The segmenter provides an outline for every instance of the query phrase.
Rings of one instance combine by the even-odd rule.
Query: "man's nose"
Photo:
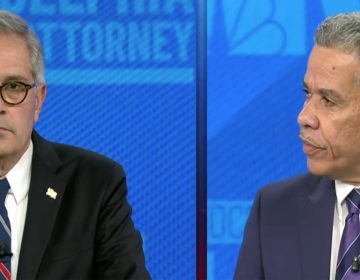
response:
[[[301,111],[298,116],[298,124],[299,124],[301,128],[308,128],[317,129],[319,126],[319,120],[317,116],[317,105],[316,107],[313,100],[308,100],[304,105],[302,110]]]

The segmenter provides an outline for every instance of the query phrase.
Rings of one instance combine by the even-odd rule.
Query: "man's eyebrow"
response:
[[[3,84],[4,82],[13,81],[18,81],[27,83],[29,82],[27,78],[21,75],[10,75],[6,76],[3,80]]]
[[[332,89],[321,88],[319,89],[318,90],[319,94],[320,94],[325,97],[337,100],[343,100],[343,98],[341,94],[337,91]],[[303,84],[303,86],[305,90],[309,90],[309,88],[305,81]]]
[[[305,81],[303,81],[303,88],[307,90],[308,90],[308,87]]]
[[[324,95],[322,96],[333,98],[331,99],[341,100],[343,99],[341,95],[336,91],[331,89],[319,89],[320,94]]]

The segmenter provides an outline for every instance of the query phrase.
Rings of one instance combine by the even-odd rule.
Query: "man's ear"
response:
[[[46,85],[44,84],[43,84],[34,89],[36,90],[35,101],[35,110],[34,119],[34,123],[38,121],[40,115],[41,109],[46,97],[47,89]]]

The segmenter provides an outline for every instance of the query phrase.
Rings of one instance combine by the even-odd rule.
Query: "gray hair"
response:
[[[44,58],[42,48],[40,43],[36,35],[29,27],[25,20],[18,16],[12,13],[0,9],[0,34],[7,34],[14,35],[18,36],[23,39],[26,43],[30,56],[31,71],[36,84],[41,84],[45,83],[44,70]]]
[[[343,13],[327,18],[317,29],[315,35],[315,43],[320,46],[338,49],[346,53],[351,54],[355,54],[360,58],[360,12],[352,12],[350,13]]]

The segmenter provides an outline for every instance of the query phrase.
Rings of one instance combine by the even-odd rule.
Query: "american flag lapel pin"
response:
[[[47,190],[46,195],[55,200],[57,196],[57,192],[53,190],[53,189],[49,187]]]

